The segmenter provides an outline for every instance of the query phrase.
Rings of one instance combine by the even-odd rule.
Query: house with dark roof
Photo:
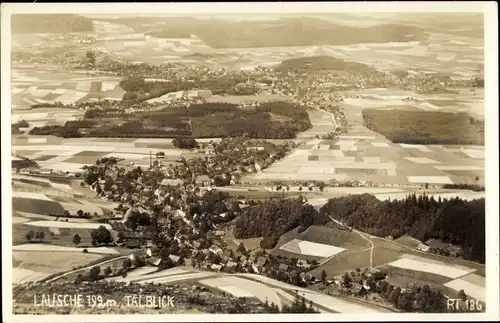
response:
[[[289,266],[287,264],[281,263],[278,268],[280,269],[278,270],[287,271]]]

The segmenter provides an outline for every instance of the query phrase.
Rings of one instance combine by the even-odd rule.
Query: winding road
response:
[[[365,240],[367,240],[370,244],[371,245],[370,250],[370,269],[374,268],[373,267],[373,251],[375,246],[374,243],[361,232],[358,230],[348,227],[350,229],[359,235]],[[329,218],[334,222],[340,225],[345,227],[345,225],[339,221],[335,219],[330,215],[329,214]]]
[[[77,272],[87,270],[93,268],[91,267],[99,266],[112,262],[122,259],[124,259],[129,258],[126,256],[121,256],[111,259],[109,259],[105,261],[98,263],[82,268],[63,273],[64,274],[59,275],[48,280],[45,282],[48,283],[57,280],[61,278]]]

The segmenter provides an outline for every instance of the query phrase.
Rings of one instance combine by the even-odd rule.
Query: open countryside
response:
[[[119,300],[127,293],[156,294],[160,288],[177,297],[177,313],[448,313],[447,298],[478,301],[486,308],[485,261],[484,41],[482,15],[434,13],[375,19],[369,29],[347,22],[364,20],[352,14],[331,14],[263,20],[184,17],[116,17],[57,14],[12,17],[12,244],[15,314],[43,313],[31,304],[34,294],[82,290]],[[88,306],[81,311],[67,308],[65,314],[103,313]],[[129,308],[127,313],[143,313],[143,309]],[[160,308],[146,313],[166,313]]]

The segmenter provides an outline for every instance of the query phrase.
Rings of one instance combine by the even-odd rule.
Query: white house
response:
[[[428,252],[430,248],[430,247],[424,244],[419,244],[417,248],[417,249],[421,251]]]

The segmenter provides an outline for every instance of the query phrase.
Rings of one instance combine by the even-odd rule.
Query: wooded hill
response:
[[[481,199],[470,201],[466,201],[458,198],[450,199],[436,200],[432,197],[410,195],[405,200],[381,201],[371,194],[363,194],[331,199],[317,212],[311,205],[302,203],[302,197],[291,199],[275,198],[244,209],[235,222],[234,236],[239,239],[258,237],[263,237],[260,247],[268,249],[275,247],[281,235],[298,227],[300,233],[312,225],[321,225],[331,221],[329,215],[349,226],[379,237],[393,236],[394,240],[406,234],[422,241],[433,238],[454,244],[463,248],[463,258],[483,263],[485,262],[485,200]]]
[[[275,68],[276,71],[284,72],[291,71],[301,72],[314,71],[329,71],[333,73],[337,72],[339,73],[362,74],[376,74],[380,72],[370,66],[360,63],[347,61],[329,56],[325,56],[318,56],[295,58],[282,61],[280,65]]]
[[[347,225],[376,236],[384,237],[391,236],[395,239],[406,234],[422,241],[432,238],[463,247],[463,257],[466,259],[485,263],[485,200],[481,199],[469,201],[462,200],[458,198],[450,199],[436,200],[432,197],[411,195],[404,200],[380,201],[374,195],[364,194],[331,199],[320,210],[320,214],[324,216],[329,215]]]
[[[466,113],[456,113],[436,111],[421,111],[399,110],[396,109],[390,110],[364,109],[362,113],[366,127],[381,134],[394,143],[419,144],[468,145],[484,145],[484,122],[474,118]]]

